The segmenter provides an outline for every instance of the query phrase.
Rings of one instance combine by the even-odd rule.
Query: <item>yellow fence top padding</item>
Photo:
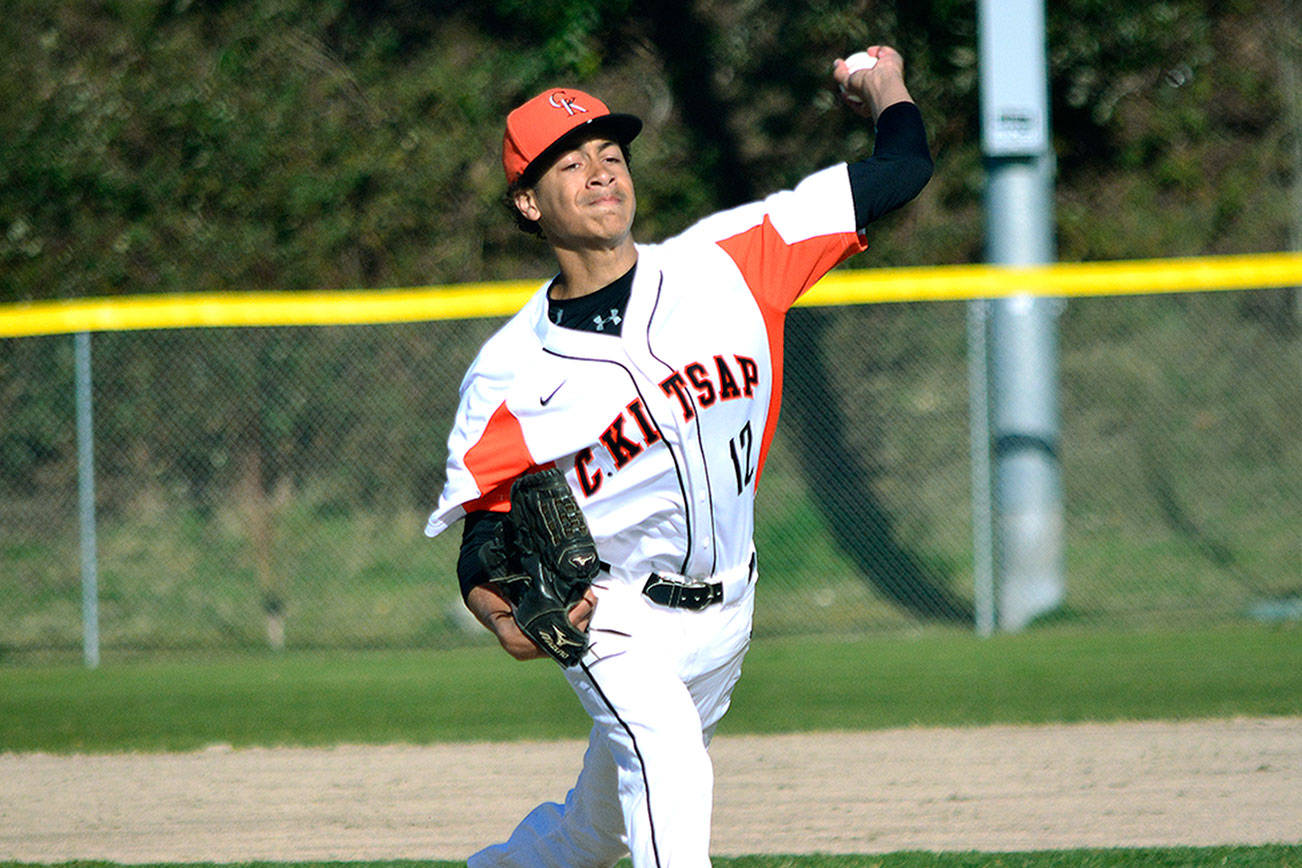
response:
[[[0,305],[0,338],[102,331],[207,327],[373,324],[504,316],[514,313],[540,286],[542,281],[509,281],[404,289],[294,292],[202,293],[84,299]],[[800,301],[801,305],[831,305],[994,298],[1022,295],[1068,297],[1272,288],[1302,285],[1302,253],[1273,253],[1230,256],[1023,266],[976,265],[832,271]]]

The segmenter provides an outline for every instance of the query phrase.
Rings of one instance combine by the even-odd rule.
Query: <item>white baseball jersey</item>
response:
[[[784,318],[794,301],[836,264],[867,246],[857,231],[847,168],[840,164],[813,174],[793,189],[707,218],[659,245],[638,245],[637,268],[619,335],[572,330],[552,324],[547,317],[547,284],[487,342],[463,379],[460,405],[450,437],[446,484],[425,531],[436,536],[470,510],[508,510],[510,481],[524,472],[553,463],[564,471],[613,576],[635,578],[658,572],[702,579],[746,563],[751,555],[755,489],[770,444],[780,405]]]

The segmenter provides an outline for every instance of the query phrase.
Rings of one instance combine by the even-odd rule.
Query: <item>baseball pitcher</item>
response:
[[[550,88],[508,114],[502,161],[513,215],[522,229],[542,236],[555,253],[559,271],[483,347],[462,381],[460,404],[448,446],[447,481],[425,532],[433,537],[464,518],[458,575],[467,606],[514,658],[553,657],[593,722],[582,771],[563,803],[543,803],[524,818],[507,841],[471,856],[469,866],[605,867],[629,853],[635,868],[707,867],[714,779],[707,747],[737,681],[750,638],[757,562],[753,541],[754,503],[782,396],[783,328],[787,311],[828,269],[866,248],[865,227],[918,195],[933,171],[921,116],[905,88],[901,55],[887,46],[873,46],[853,65],[837,59],[831,73],[847,107],[877,125],[873,156],[820,170],[785,192],[710,216],[660,244],[636,244],[632,234],[636,197],[627,154],[643,123],[574,88]]]

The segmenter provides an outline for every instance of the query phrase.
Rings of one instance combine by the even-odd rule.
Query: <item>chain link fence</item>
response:
[[[105,653],[169,650],[444,647],[487,638],[460,603],[454,575],[458,533],[428,541],[421,529],[441,487],[445,447],[461,375],[499,319],[399,325],[191,329],[96,333],[92,339],[99,631]],[[1110,626],[1180,627],[1253,618],[1297,618],[1302,594],[1302,341],[1294,290],[1072,300],[1060,310],[1061,458],[1066,520],[1066,601],[1048,620]],[[757,534],[762,574],[756,621],[757,634],[912,630],[935,624],[972,629],[974,577],[965,302],[936,302],[796,309],[788,322],[787,383],[779,431],[761,484]],[[79,652],[82,640],[73,337],[61,336],[0,339],[0,658]]]

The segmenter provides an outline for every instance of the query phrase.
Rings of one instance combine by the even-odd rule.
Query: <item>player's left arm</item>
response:
[[[842,90],[844,104],[852,111],[873,121],[876,127],[874,152],[871,156],[848,166],[857,226],[862,229],[875,220],[909,202],[919,194],[931,177],[934,167],[921,114],[905,86],[903,59],[897,51],[887,46],[871,46],[866,52],[878,62],[872,67],[850,72],[844,60],[839,59],[834,63],[833,78]]]
[[[510,603],[498,588],[491,584],[480,584],[472,588],[466,600],[467,608],[497,639],[504,650],[514,659],[522,661],[543,658],[547,656],[518,626]],[[578,630],[586,631],[596,604],[595,594],[589,589],[584,596],[570,611],[569,618]]]
[[[492,538],[498,525],[509,521],[508,514],[499,512],[473,511],[466,514],[457,567],[458,580],[466,607],[484,627],[494,634],[505,651],[516,660],[540,659],[546,655],[520,628],[514,618],[512,606],[500,589],[491,580],[480,554],[484,544]],[[586,630],[595,606],[595,597],[590,588],[569,613],[570,621],[580,630]]]

